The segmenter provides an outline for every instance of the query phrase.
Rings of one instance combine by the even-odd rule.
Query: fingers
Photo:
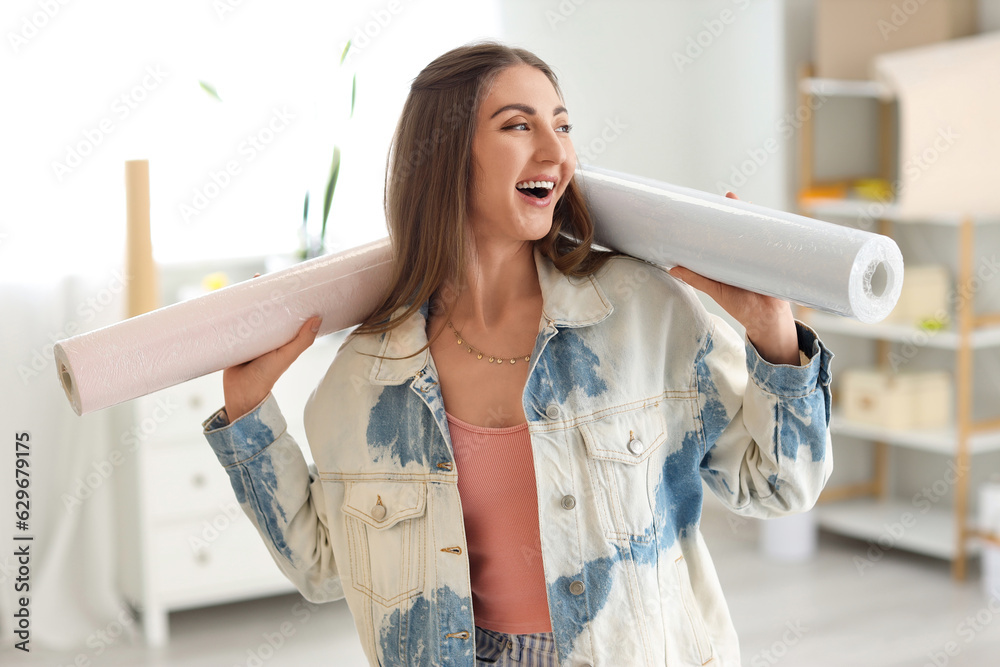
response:
[[[737,195],[730,191],[727,191],[726,195],[724,195],[728,198],[737,199],[739,199]]]
[[[291,365],[315,340],[321,320],[320,316],[316,316],[306,321],[293,339],[284,345],[260,357],[258,367],[262,376],[266,378],[273,384]]]
[[[668,270],[672,276],[693,287],[715,298],[721,285],[718,282],[705,277],[684,267],[676,266]]]
[[[318,333],[322,319],[320,316],[314,316],[305,322],[300,329],[295,338],[288,343],[277,350],[277,356],[283,361],[287,360],[286,368],[306,349],[313,343]]]

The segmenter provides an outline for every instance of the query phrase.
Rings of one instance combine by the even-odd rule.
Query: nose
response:
[[[567,148],[564,144],[569,141],[568,134],[565,138],[553,128],[547,126],[536,134],[536,157],[541,161],[550,161],[560,165],[567,160],[568,156]]]

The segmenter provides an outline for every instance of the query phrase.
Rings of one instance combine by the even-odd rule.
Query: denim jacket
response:
[[[830,353],[811,329],[796,321],[802,366],[769,364],[721,318],[705,311],[693,289],[652,264],[630,257],[613,257],[594,276],[566,277],[536,249],[534,255],[543,297],[543,313],[522,398],[534,459],[542,552],[524,554],[524,559],[541,559],[560,666],[740,665],[738,641],[716,572],[699,529],[704,482],[735,514],[772,518],[812,508],[833,469],[830,441]],[[227,471],[241,507],[258,530],[278,566],[309,601],[320,602],[346,597],[370,665],[409,667],[433,665],[474,666],[475,628],[465,531],[451,438],[434,360],[428,350],[403,360],[378,359],[358,352],[401,357],[426,343],[428,303],[391,333],[348,335],[305,407],[304,424],[314,463],[308,466],[272,395],[230,425],[223,408],[204,421],[205,436]]]

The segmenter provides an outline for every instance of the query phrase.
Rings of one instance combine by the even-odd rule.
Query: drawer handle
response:
[[[210,559],[210,555],[208,551],[204,550],[201,550],[195,553],[195,561],[198,563],[203,565],[208,563]]]
[[[194,475],[192,479],[192,483],[194,487],[199,488],[206,486],[207,481],[204,475],[200,473]]]
[[[203,403],[201,395],[192,395],[189,399],[189,404],[192,409],[197,410],[201,409]]]

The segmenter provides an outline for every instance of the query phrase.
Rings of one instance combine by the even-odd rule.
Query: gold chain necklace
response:
[[[502,364],[506,359],[492,355],[487,355],[464,340],[461,334],[455,329],[450,320],[447,323],[450,329],[451,328],[455,335],[457,340],[457,344],[462,345],[466,345],[469,353],[476,352],[478,360],[487,356],[489,363],[493,363]],[[530,360],[530,353],[526,355],[521,355],[526,363]],[[517,357],[513,357],[508,359],[510,364],[516,364]]]

